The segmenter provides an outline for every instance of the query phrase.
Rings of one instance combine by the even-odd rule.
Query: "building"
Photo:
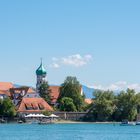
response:
[[[36,71],[37,80],[36,87],[37,93],[39,90],[39,88],[42,83],[46,81],[46,77],[47,73],[42,63],[42,60],[41,63],[39,67]]]
[[[38,97],[34,97],[28,98],[30,97],[26,97],[22,98],[21,102],[18,107],[18,113],[21,115],[26,115],[31,113],[35,114],[38,113],[36,114],[43,113],[45,111],[53,111],[53,108],[42,98]]]
[[[0,99],[4,99],[4,98],[12,96],[10,94],[10,88],[13,88],[15,86],[10,82],[0,82]]]
[[[36,89],[30,88],[32,87],[24,86],[16,86],[10,82],[0,82],[0,99],[5,99],[3,98],[9,97],[13,102],[16,108],[19,115],[26,115],[32,113],[41,113],[44,111],[53,111],[52,105],[53,106],[57,105],[57,101],[60,93],[60,86],[51,86],[49,87],[51,92],[50,94],[51,98],[51,105],[48,104],[44,99],[40,97],[39,92],[39,88],[41,85],[43,83],[47,81],[47,72],[44,67],[41,60],[41,63],[39,67],[36,71],[37,82],[36,83]],[[91,104],[92,103],[91,99],[85,99],[85,101],[87,104]],[[81,96],[83,93],[82,87],[81,86]]]

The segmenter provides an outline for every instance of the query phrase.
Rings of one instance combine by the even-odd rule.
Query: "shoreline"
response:
[[[61,120],[54,123],[57,124],[120,124],[120,122],[89,122],[77,121],[65,120]]]
[[[52,124],[119,124],[122,122],[89,122],[79,121],[65,120],[58,120],[60,121],[52,122]],[[4,123],[0,123],[1,124],[32,124],[27,122],[19,123],[15,121],[11,121]]]

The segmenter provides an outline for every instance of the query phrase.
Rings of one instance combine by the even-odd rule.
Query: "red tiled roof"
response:
[[[11,88],[15,87],[14,86],[11,82],[0,82],[0,90],[7,91]]]
[[[85,101],[85,103],[89,104],[93,103],[93,100],[91,99],[86,98]]]
[[[50,102],[55,103],[56,103],[56,102],[58,98],[60,93],[59,88],[60,90],[60,86],[50,86],[51,93],[51,97],[52,101]]]
[[[11,96],[9,91],[0,90],[0,94],[4,94],[8,96]]]
[[[51,103],[54,104],[56,103],[60,93],[60,86],[50,86],[51,94]],[[81,92],[82,90],[82,85],[81,87]]]
[[[49,111],[53,111],[52,107],[43,99],[41,98],[23,98],[19,106],[18,111],[19,112],[41,112],[46,110]],[[43,107],[40,107],[41,106]]]

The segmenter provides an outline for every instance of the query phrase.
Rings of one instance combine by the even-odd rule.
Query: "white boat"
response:
[[[120,125],[123,126],[133,126],[137,124],[134,122],[130,122],[127,120],[123,120],[125,121],[122,121]]]

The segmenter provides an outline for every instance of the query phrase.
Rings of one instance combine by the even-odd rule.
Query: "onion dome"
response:
[[[41,75],[46,75],[47,73],[42,63],[42,61],[39,67],[36,71],[36,75],[43,76]]]

